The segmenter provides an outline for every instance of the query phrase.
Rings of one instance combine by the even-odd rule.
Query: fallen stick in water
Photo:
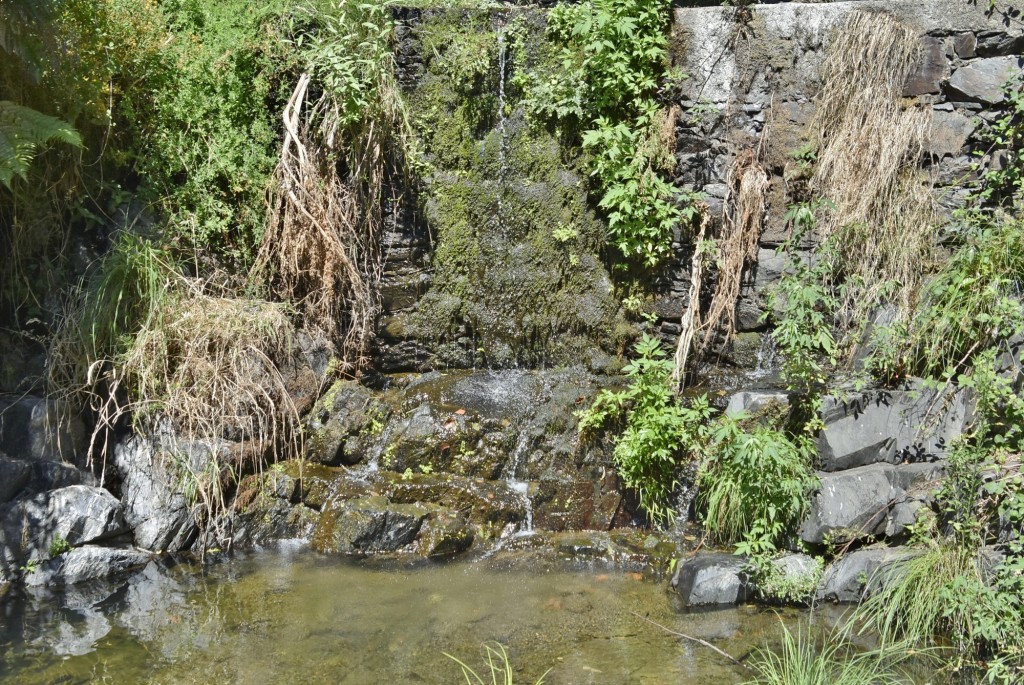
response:
[[[748,667],[726,652],[710,643],[702,639],[681,633],[673,630],[636,612],[631,612],[636,616],[653,625],[660,628],[670,634],[699,644],[709,648],[739,666],[744,668]]]

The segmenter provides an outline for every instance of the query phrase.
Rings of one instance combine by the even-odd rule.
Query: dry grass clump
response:
[[[311,76],[303,74],[284,111],[285,138],[271,193],[269,219],[257,260],[256,271],[269,276],[277,295],[295,304],[307,328],[323,332],[335,343],[340,357],[352,372],[365,364],[377,305],[375,288],[382,271],[380,244],[381,218],[378,203],[364,204],[357,188],[339,173],[335,150],[327,147],[313,121],[326,102],[307,102]],[[370,164],[367,179],[378,195],[383,185],[379,165]]]
[[[144,241],[124,237],[103,262],[95,278],[84,284],[75,305],[66,315],[50,348],[49,382],[51,393],[70,409],[88,413],[95,423],[88,454],[88,461],[102,460],[105,469],[108,444],[126,417],[131,419],[138,431],[149,436],[170,435],[178,448],[166,450],[174,459],[180,487],[194,501],[197,522],[206,533],[216,533],[229,507],[228,496],[242,475],[260,469],[268,457],[300,453],[302,436],[299,416],[284,373],[294,367],[293,326],[287,305],[233,297],[214,289],[210,283],[182,277],[161,251]]]
[[[892,301],[908,311],[924,269],[931,259],[935,218],[929,184],[916,172],[931,111],[910,105],[902,99],[903,86],[920,58],[918,35],[885,13],[855,12],[847,23],[837,29],[822,70],[823,87],[818,97],[812,128],[819,142],[816,168],[811,183],[812,191],[832,202],[832,208],[819,217],[820,237],[830,245],[837,278],[846,280],[839,314],[841,333],[847,333],[882,301]]]

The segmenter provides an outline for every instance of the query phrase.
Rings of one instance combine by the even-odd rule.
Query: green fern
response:
[[[0,182],[9,188],[14,177],[26,178],[29,167],[39,145],[56,141],[79,147],[83,144],[80,135],[70,124],[57,118],[46,115],[27,107],[21,106],[9,101],[0,101]]]

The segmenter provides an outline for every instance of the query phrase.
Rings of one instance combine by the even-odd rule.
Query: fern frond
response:
[[[9,101],[0,101],[0,182],[9,188],[14,177],[26,178],[27,173],[38,146],[52,142],[59,142],[78,147],[82,146],[81,136],[69,123],[27,107],[21,106]]]

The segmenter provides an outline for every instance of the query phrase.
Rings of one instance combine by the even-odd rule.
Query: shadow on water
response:
[[[547,683],[739,683],[749,674],[707,649],[678,640],[636,616],[633,611],[677,631],[701,637],[743,660],[753,648],[777,637],[779,624],[776,612],[749,607],[690,614],[677,612],[663,585],[621,571],[579,567],[519,568],[482,562],[399,568],[345,562],[312,554],[297,546],[241,556],[203,568],[185,565],[169,568],[154,564],[122,582],[92,585],[52,594],[45,591],[7,598],[0,606],[0,681],[13,685],[98,682],[135,683],[461,683],[458,667],[441,653],[449,652],[481,668],[481,643],[494,640],[507,645],[520,682],[533,682],[550,666]],[[786,610],[784,620],[794,622],[803,614]]]

